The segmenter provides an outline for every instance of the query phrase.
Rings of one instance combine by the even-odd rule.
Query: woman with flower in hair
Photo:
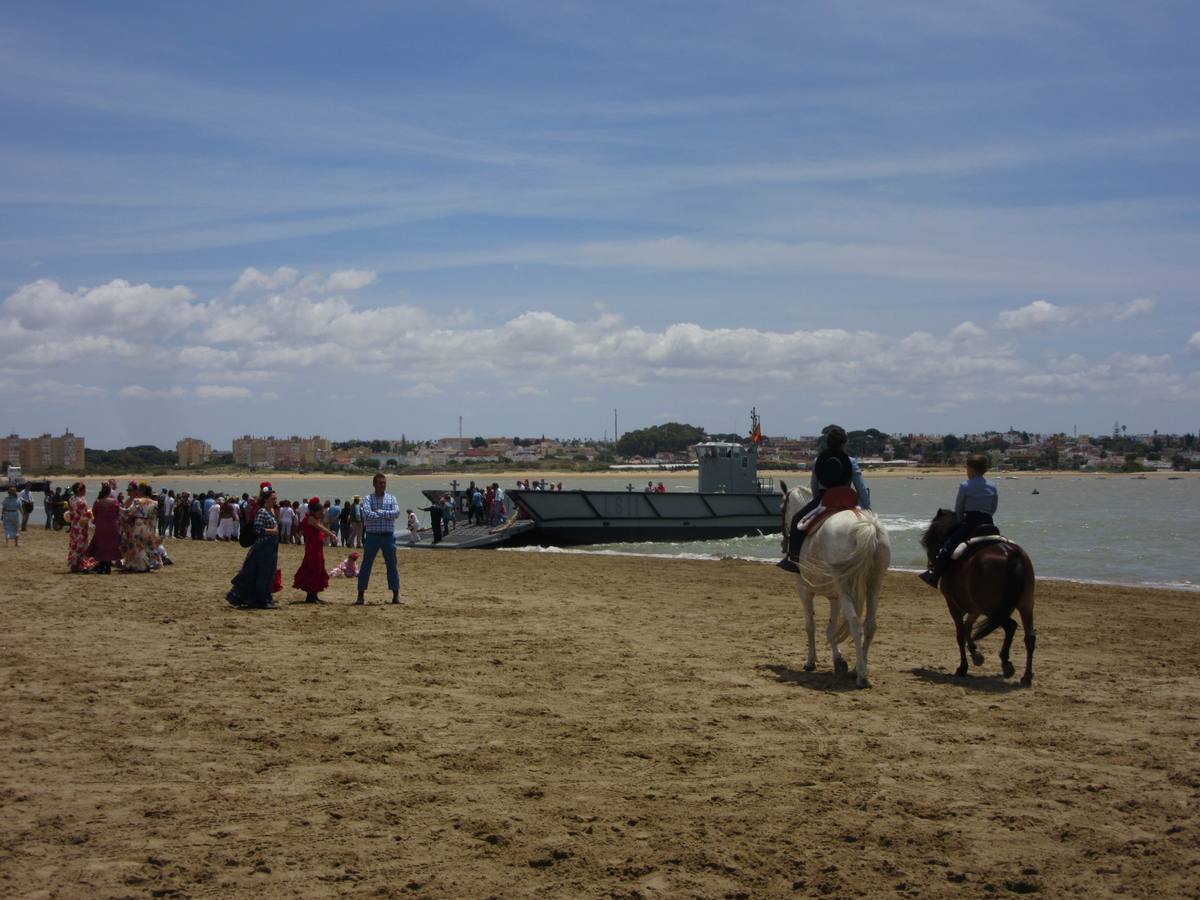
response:
[[[89,531],[92,514],[86,499],[86,485],[82,482],[76,482],[72,487],[68,502],[69,532],[68,568],[72,573],[90,572],[96,562],[87,555]]]
[[[245,526],[253,530],[256,542],[248,551],[240,571],[231,581],[232,588],[226,595],[227,603],[238,608],[261,609],[278,609],[271,596],[278,560],[278,503],[274,489],[265,481],[260,487],[260,493],[254,507],[254,518]]]

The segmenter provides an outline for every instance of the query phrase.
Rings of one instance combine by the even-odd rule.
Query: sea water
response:
[[[1004,534],[1024,546],[1030,554],[1039,577],[1162,586],[1200,591],[1200,556],[1195,545],[1200,529],[1200,479],[1190,477],[1171,481],[1161,475],[1142,479],[1124,475],[993,477],[1001,493],[996,520]],[[919,540],[938,507],[952,508],[959,479],[945,476],[869,478],[872,505],[889,531],[893,569],[920,571],[927,560]],[[624,543],[571,549],[590,553],[630,553],[698,558],[730,557],[776,561],[781,557],[779,534],[719,540],[678,543]],[[573,483],[564,487],[591,486]]]
[[[1013,477],[991,474],[1001,493],[996,519],[1003,533],[1027,548],[1039,577],[1163,586],[1200,591],[1200,556],[1194,544],[1200,529],[1200,477],[1171,480],[1161,474],[1141,479],[1126,475],[1024,475]],[[952,507],[960,478],[948,476],[893,476],[872,478],[866,473],[873,505],[890,534],[893,569],[924,569],[925,555],[918,541],[938,507]],[[653,555],[703,559],[734,557],[774,562],[780,557],[780,536],[776,534],[722,540],[673,543],[631,543],[576,547],[564,552]],[[300,477],[276,480],[281,499],[348,499],[371,490],[369,478],[359,484],[345,478]],[[427,479],[393,478],[388,485],[403,511],[429,505],[420,489],[450,489],[448,480],[438,475]],[[261,477],[172,479],[167,475],[161,483],[176,490],[209,490],[254,493]],[[562,477],[564,489],[614,490],[624,488],[627,478],[579,475]],[[670,491],[695,491],[694,473],[654,473],[642,477],[664,482]],[[515,477],[478,476],[478,483],[498,481],[506,488],[515,484]],[[29,527],[43,527],[41,496]],[[804,475],[784,476],[789,485],[807,480]],[[94,479],[88,498],[94,498],[97,483]],[[428,514],[419,514],[426,525]]]

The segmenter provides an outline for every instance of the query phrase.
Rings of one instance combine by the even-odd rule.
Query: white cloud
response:
[[[403,388],[396,392],[397,396],[408,399],[425,399],[439,395],[444,392],[430,382],[426,381],[422,381]]]
[[[231,294],[237,294],[252,290],[276,290],[294,283],[299,276],[299,272],[292,267],[281,266],[269,275],[253,267],[249,267],[245,269],[231,288]]]
[[[1046,300],[1038,300],[1018,309],[1002,311],[997,318],[1002,327],[1010,329],[1033,330],[1052,325],[1066,324],[1077,319],[1077,312],[1072,308],[1058,306]]]
[[[983,329],[977,326],[972,321],[966,321],[954,328],[949,335],[952,340],[959,341],[969,341],[978,339],[984,337],[986,333]]]
[[[20,327],[29,331],[69,329],[75,332],[88,333],[94,328],[111,329],[127,334],[141,331],[144,337],[151,337],[163,331],[175,332],[195,322],[203,313],[203,309],[191,303],[195,295],[186,287],[159,288],[146,284],[132,284],[120,278],[98,287],[68,292],[51,279],[41,279],[22,286],[3,301],[2,313],[13,317]]]
[[[377,279],[377,273],[369,270],[348,269],[336,271],[330,275],[325,284],[325,290],[330,292],[349,291],[355,291],[374,283]]]
[[[1200,331],[1198,331],[1193,333],[1187,343],[1188,352],[1200,354]]]
[[[134,399],[182,398],[185,394],[183,387],[175,387],[159,389],[146,387],[138,384],[132,384],[121,388],[117,393],[118,397]]]
[[[245,387],[232,385],[224,385],[207,384],[196,386],[195,391],[196,396],[202,399],[220,400],[227,399],[245,399],[252,396],[251,391]]]
[[[513,395],[519,397],[542,397],[546,396],[548,392],[543,388],[532,385],[524,385],[514,390]]]
[[[1156,302],[1151,298],[1137,298],[1116,313],[1114,317],[1114,321],[1124,321],[1136,316],[1148,314],[1153,311]]]

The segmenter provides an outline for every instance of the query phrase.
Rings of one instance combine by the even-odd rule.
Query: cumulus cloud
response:
[[[1018,309],[1002,311],[997,318],[1002,328],[1023,330],[1036,330],[1051,326],[1066,325],[1088,320],[1107,319],[1118,322],[1152,313],[1156,304],[1152,298],[1142,297],[1124,304],[1106,303],[1089,306],[1061,306],[1045,300],[1038,300]]]
[[[721,328],[688,321],[648,328],[598,307],[582,319],[534,308],[487,324],[405,303],[368,307],[330,290],[348,292],[375,281],[375,272],[345,269],[325,278],[282,268],[268,275],[249,268],[238,281],[244,288],[205,302],[184,287],[162,288],[116,280],[100,287],[67,291],[48,279],[24,285],[0,303],[0,371],[42,380],[47,368],[75,361],[80,348],[110,363],[112,395],[126,399],[195,397],[207,401],[263,399],[249,382],[288,384],[287,398],[298,389],[326,388],[325,377],[369,379],[389,396],[422,402],[446,393],[469,398],[474,385],[502,385],[517,399],[596,392],[599,386],[649,388],[685,385],[692,391],[715,386],[714,405],[735,394],[759,397],[781,385],[800,385],[813,396],[919,399],[922,410],[957,404],[999,390],[1044,402],[1082,396],[1121,396],[1153,386],[1157,396],[1183,397],[1196,390],[1173,373],[1171,358],[1129,351],[1094,361],[1079,353],[1034,359],[1022,354],[1020,332],[1090,319],[1127,317],[1151,313],[1154,304],[1146,297],[1118,306],[1061,306],[1044,299],[1002,313],[990,327],[964,320],[945,331],[898,333],[889,330]],[[1199,331],[1188,342],[1188,352],[1200,355]],[[131,325],[161,324],[152,333],[140,334]],[[994,339],[997,326],[1006,339]]]
[[[85,332],[94,327],[118,327],[125,332],[144,329],[175,332],[190,325],[203,315],[203,308],[190,303],[196,296],[185,286],[164,288],[117,279],[95,288],[66,291],[55,280],[41,279],[19,288],[3,302],[3,313],[13,317],[19,327],[28,331],[42,331],[65,327]]]
[[[1193,333],[1187,343],[1187,348],[1190,353],[1200,354],[1200,331],[1198,331]]]
[[[231,294],[237,294],[253,290],[276,290],[294,283],[299,276],[299,272],[292,267],[281,266],[272,273],[268,274],[253,267],[245,269],[231,288]]]
[[[1025,330],[1033,330],[1051,325],[1066,324],[1077,319],[1077,312],[1070,307],[1062,307],[1045,300],[1038,300],[1018,309],[1001,311],[997,319],[1003,328]]]
[[[337,271],[331,274],[324,285],[325,290],[329,292],[352,291],[359,290],[377,281],[376,271],[350,269]]]

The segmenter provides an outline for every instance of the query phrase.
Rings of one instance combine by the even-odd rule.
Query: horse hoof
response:
[[[1004,677],[1008,678],[1013,676],[1015,673],[1015,666],[1009,661],[1005,659],[1002,663],[1002,669]]]
[[[811,672],[815,670],[816,666],[814,662],[807,662],[803,667],[803,671],[807,672]]]
[[[1026,675],[1022,677],[1020,682],[1023,687],[1032,687],[1032,675]]]
[[[984,663],[984,657],[982,653],[976,651],[972,651],[971,656],[972,662],[977,666],[982,666]]]
[[[963,678],[967,677],[968,671],[968,667],[964,665],[959,667],[956,671],[955,674],[956,677]]]
[[[871,687],[871,683],[867,677],[863,676],[856,679],[856,686],[859,688],[867,688]]]
[[[840,658],[834,662],[834,674],[838,676],[844,676],[848,674],[848,664],[844,659]]]

